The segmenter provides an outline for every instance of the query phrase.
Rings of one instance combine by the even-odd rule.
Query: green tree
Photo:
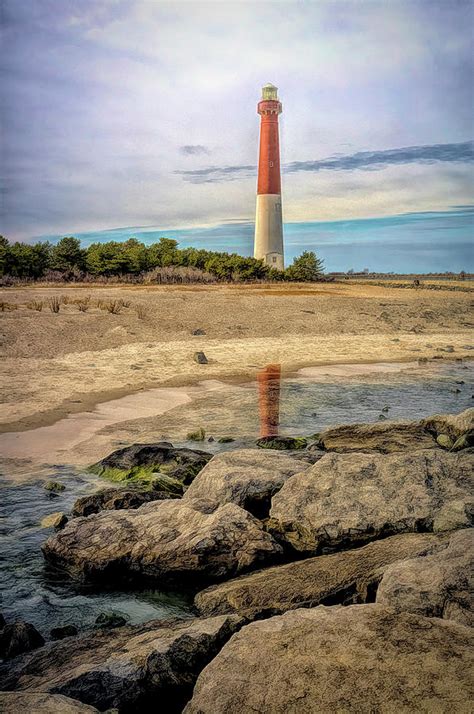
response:
[[[33,245],[17,242],[9,246],[6,256],[5,272],[16,277],[27,278],[38,278],[42,276],[49,265],[51,247],[49,243],[38,243]]]
[[[5,237],[0,235],[0,276],[3,276],[7,271],[9,252],[10,247],[8,241]]]
[[[122,251],[124,263],[123,272],[138,273],[148,268],[148,252],[146,246],[135,238],[131,238],[120,245],[122,245]]]
[[[126,272],[127,264],[127,258],[126,254],[123,250],[123,244],[113,241],[105,243],[95,243],[90,245],[86,252],[86,265],[87,271],[95,275],[114,275]]]
[[[75,269],[82,270],[85,268],[85,251],[81,249],[80,242],[77,238],[71,237],[63,237],[51,250],[50,267],[55,270],[67,272]]]
[[[148,266],[151,268],[158,267],[162,267],[180,264],[180,258],[179,254],[183,251],[178,251],[178,242],[175,240],[162,237],[158,242],[153,244],[147,249],[148,257]]]
[[[300,256],[295,258],[291,266],[288,267],[285,272],[285,278],[292,281],[303,282],[311,282],[316,281],[323,275],[324,269],[323,261],[317,257],[315,253],[311,251],[304,251]]]

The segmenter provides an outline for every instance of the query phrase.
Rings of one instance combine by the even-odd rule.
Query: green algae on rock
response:
[[[169,442],[159,442],[154,444],[137,444],[115,451],[89,468],[90,472],[112,481],[146,485],[150,488],[172,493],[182,493],[185,486],[189,485],[194,478],[213,456],[203,451],[181,448],[176,448]]]

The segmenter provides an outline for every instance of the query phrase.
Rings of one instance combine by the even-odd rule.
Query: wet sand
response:
[[[412,361],[421,357],[450,359],[470,357],[473,344],[471,308],[472,294],[462,292],[397,289],[336,283],[298,286],[126,287],[107,288],[71,287],[4,289],[1,299],[18,308],[0,312],[2,348],[2,408],[0,423],[1,432],[17,432],[50,425],[65,417],[94,410],[96,405],[157,387],[185,387],[208,379],[247,381],[268,363],[280,363],[283,376],[305,366]],[[34,300],[46,301],[52,295],[65,296],[59,314],[53,314],[44,303],[41,313],[27,307]],[[122,299],[129,305],[118,314],[110,314],[96,303]],[[74,301],[90,295],[90,308],[84,314]],[[197,350],[205,351],[209,364],[197,364],[192,357]],[[135,308],[142,306],[145,314],[140,319]],[[206,334],[191,334],[198,329]]]

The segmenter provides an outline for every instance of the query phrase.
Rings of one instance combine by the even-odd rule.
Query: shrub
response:
[[[121,300],[111,300],[107,302],[102,306],[102,309],[104,309],[111,314],[119,314],[121,311],[123,306],[121,302]]]
[[[190,441],[204,441],[206,434],[204,428],[200,427],[196,431],[189,433],[188,434],[186,438]]]
[[[145,319],[146,316],[147,318],[148,312],[148,308],[143,304],[137,304],[135,307],[135,311],[139,319]]]
[[[61,302],[60,300],[61,299],[56,296],[55,296],[48,299],[48,304],[51,311],[52,312],[57,314],[60,310],[60,306]]]
[[[40,312],[42,311],[44,304],[45,303],[41,300],[34,300],[27,303],[26,307],[29,309],[34,310]]]
[[[87,312],[90,306],[90,296],[87,297],[76,301],[75,301],[77,305],[80,312]]]

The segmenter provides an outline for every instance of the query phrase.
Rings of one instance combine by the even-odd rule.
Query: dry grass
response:
[[[54,296],[48,299],[48,304],[51,311],[52,312],[56,314],[59,313],[62,300],[58,296]]]
[[[137,315],[139,319],[144,319],[148,316],[149,312],[149,311],[146,305],[139,303],[134,308]]]
[[[35,300],[28,302],[26,305],[27,309],[34,310],[40,312],[43,310],[44,302],[43,300]]]

